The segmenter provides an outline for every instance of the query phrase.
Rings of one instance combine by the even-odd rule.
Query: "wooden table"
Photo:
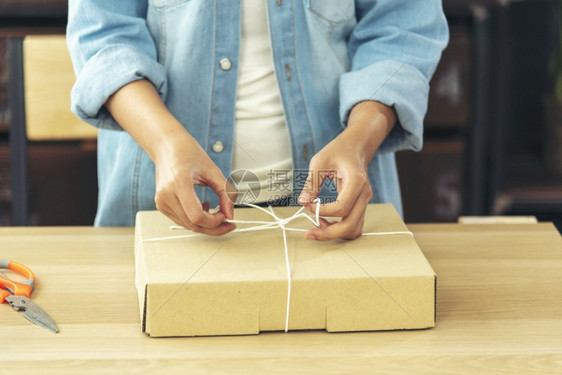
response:
[[[413,331],[331,334],[319,332],[266,333],[255,336],[154,339],[146,336],[140,330],[137,294],[134,285],[133,232],[132,228],[0,228],[0,258],[14,260],[26,264],[35,271],[39,281],[33,299],[54,318],[62,332],[55,334],[32,324],[6,304],[0,306],[0,373],[46,374],[107,373],[197,374],[204,373],[330,374],[336,373],[481,374],[562,374],[562,238],[550,223],[537,224],[485,225],[409,225],[420,245],[438,275],[437,324],[434,329]]]

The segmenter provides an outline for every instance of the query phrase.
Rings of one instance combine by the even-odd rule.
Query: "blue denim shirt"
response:
[[[240,36],[241,4],[234,0],[70,0],[67,39],[77,77],[72,93],[72,111],[83,120],[100,128],[98,144],[99,200],[96,225],[133,225],[137,210],[155,209],[155,167],[147,155],[114,120],[103,105],[109,96],[128,83],[144,78],[152,82],[172,113],[198,141],[226,177],[230,174],[235,107]],[[268,7],[268,16],[275,69],[290,135],[295,170],[307,170],[310,158],[344,129],[351,108],[360,101],[375,100],[394,107],[399,120],[374,157],[368,168],[374,202],[391,202],[401,212],[401,199],[394,152],[403,149],[419,150],[422,146],[423,119],[426,112],[429,82],[448,39],[448,29],[440,0],[266,0]],[[201,201],[211,201],[211,208],[219,203],[216,195],[208,188],[195,187]],[[226,57],[232,64],[219,64]],[[221,141],[224,148],[216,147],[211,147]]]

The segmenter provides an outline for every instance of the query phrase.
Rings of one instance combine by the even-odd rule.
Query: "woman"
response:
[[[67,39],[77,77],[72,93],[72,110],[84,120],[100,128],[98,144],[99,200],[96,225],[133,225],[136,211],[157,208],[177,223],[196,232],[218,235],[231,231],[234,204],[226,177],[239,168],[250,172],[230,179],[234,184],[245,185],[256,203],[280,199],[316,210],[315,198],[334,180],[337,193],[325,191],[328,202],[321,204],[320,215],[343,218],[338,223],[322,220],[321,227],[306,232],[307,239],[354,238],[361,234],[367,202],[391,202],[401,212],[400,191],[393,152],[403,149],[421,149],[423,122],[427,104],[428,84],[449,36],[440,0],[70,0]],[[209,208],[220,204],[220,211],[210,214]]]

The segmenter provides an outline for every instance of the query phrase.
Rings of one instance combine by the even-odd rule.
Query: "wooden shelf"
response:
[[[508,181],[506,191],[498,196],[494,205],[494,213],[499,214],[507,212],[518,212],[547,213],[560,214],[562,211],[562,176],[554,176],[544,172],[533,171],[535,172],[512,176]]]

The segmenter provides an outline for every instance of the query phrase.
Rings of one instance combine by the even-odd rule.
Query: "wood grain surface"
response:
[[[0,373],[39,374],[123,374],[127,373],[174,374],[235,373],[254,374],[374,374],[562,374],[562,239],[551,223],[535,224],[485,225],[440,224],[436,225],[410,225],[420,246],[438,275],[437,324],[433,330],[332,334],[321,332],[268,333],[252,336],[154,339],[141,333],[134,277],[133,228],[0,228],[0,258],[14,260],[28,265],[36,274],[38,282],[33,299],[57,321],[61,333],[55,334],[32,324],[6,304],[0,306]]]

